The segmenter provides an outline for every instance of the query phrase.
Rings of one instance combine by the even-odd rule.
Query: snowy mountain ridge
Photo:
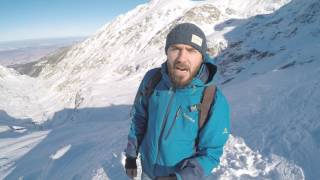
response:
[[[70,50],[55,64],[48,64],[40,74],[38,79],[44,79],[46,86],[60,94],[56,101],[64,101],[66,107],[71,107],[74,105],[76,94],[85,93],[84,91],[93,86],[92,82],[96,82],[99,79],[103,79],[102,74],[106,69],[113,76],[119,76],[137,74],[144,72],[151,67],[159,66],[164,60],[163,45],[165,36],[173,25],[180,22],[196,22],[210,35],[213,31],[212,26],[234,16],[223,12],[228,8],[220,10],[215,7],[215,3],[222,5],[222,1],[190,1],[186,0],[172,1],[165,1],[152,1],[152,3],[139,6],[125,15],[120,16],[100,30],[96,35],[80,44],[75,46]],[[243,7],[249,7],[253,10],[273,5],[278,7],[288,1],[281,1],[264,4],[259,1],[252,1],[245,3]],[[234,6],[238,2],[230,1],[228,5]],[[87,77],[92,77],[92,81],[86,78]],[[254,12],[250,15],[255,15]]]

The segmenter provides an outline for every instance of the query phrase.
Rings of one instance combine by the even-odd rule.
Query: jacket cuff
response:
[[[132,141],[129,140],[127,146],[125,150],[125,154],[127,158],[128,157],[137,158],[137,154],[138,154],[136,147],[132,142]]]

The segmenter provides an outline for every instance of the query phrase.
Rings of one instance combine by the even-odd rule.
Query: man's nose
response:
[[[188,53],[185,49],[181,49],[178,56],[177,60],[180,62],[183,62],[187,60]]]

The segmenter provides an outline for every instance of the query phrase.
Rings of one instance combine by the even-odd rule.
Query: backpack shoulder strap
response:
[[[160,81],[162,76],[161,72],[161,68],[157,68],[155,74],[151,77],[147,83],[146,87],[145,88],[145,92],[144,92],[147,98],[149,98],[152,94],[156,86]]]
[[[211,108],[215,103],[216,87],[215,85],[211,85],[207,87],[205,87],[203,95],[200,106],[199,118],[198,125],[199,127],[197,136],[195,141],[196,151],[200,150],[198,145],[200,140],[199,138],[200,132],[206,123],[208,119],[208,115]]]
[[[215,102],[216,87],[215,85],[211,85],[207,87],[205,87],[204,94],[202,98],[200,106],[199,121],[199,129],[200,131],[205,124],[208,118],[208,116],[211,106],[213,106]]]

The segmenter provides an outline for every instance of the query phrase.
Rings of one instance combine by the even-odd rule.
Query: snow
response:
[[[109,180],[109,179],[105,172],[103,168],[98,169],[95,173],[95,174],[92,178],[92,180]]]
[[[2,179],[8,175],[14,170],[14,166],[15,162],[25,155],[35,147],[47,136],[48,132],[49,131],[37,131],[39,132],[34,132],[23,136],[19,136],[21,135],[6,138],[2,137],[0,143],[0,147],[1,151],[0,156],[0,179]]]
[[[96,34],[53,59],[47,59],[36,66],[40,72],[37,78],[19,74],[13,70],[0,66],[0,179],[127,179],[124,170],[124,150],[130,121],[129,113],[138,86],[145,72],[151,68],[159,66],[166,59],[163,48],[166,33],[177,23],[188,21],[196,23],[206,31],[210,52],[219,67],[216,82],[229,100],[232,112],[232,135],[224,149],[224,153],[219,166],[208,179],[318,179],[320,132],[319,112],[320,104],[319,77],[320,71],[319,67],[320,30],[320,3],[316,0],[299,1],[277,0],[247,0],[239,2],[234,0],[180,1],[156,0],[139,6],[125,14],[121,15],[98,30]],[[139,174],[141,174],[141,165],[138,161]]]
[[[320,107],[319,91],[315,90],[319,88],[319,80],[314,78],[320,74],[319,61],[302,66],[295,67],[288,69],[274,71],[254,77],[248,80],[225,88],[225,92],[230,99],[233,110],[233,119],[237,119],[233,123],[233,133],[246,139],[248,145],[259,151],[263,154],[275,154],[291,160],[301,167],[308,167],[303,171],[312,179],[319,175],[317,171],[319,159],[315,154],[320,153],[319,144],[319,136],[316,135],[320,126],[318,106]],[[231,96],[236,93],[242,96]]]
[[[16,132],[21,133],[23,133],[28,130],[24,127],[18,126],[12,126],[11,128]]]
[[[283,158],[275,155],[268,157],[263,157],[258,151],[254,151],[245,144],[244,139],[231,136],[225,148],[223,156],[221,160],[220,167],[213,170],[213,176],[208,178],[209,179],[248,179],[304,179],[303,171],[299,167]]]
[[[0,133],[2,133],[10,130],[11,128],[8,126],[0,126]]]
[[[61,158],[65,153],[66,153],[70,150],[71,146],[70,144],[68,145],[67,145],[58,150],[53,154],[49,157],[54,160]]]

